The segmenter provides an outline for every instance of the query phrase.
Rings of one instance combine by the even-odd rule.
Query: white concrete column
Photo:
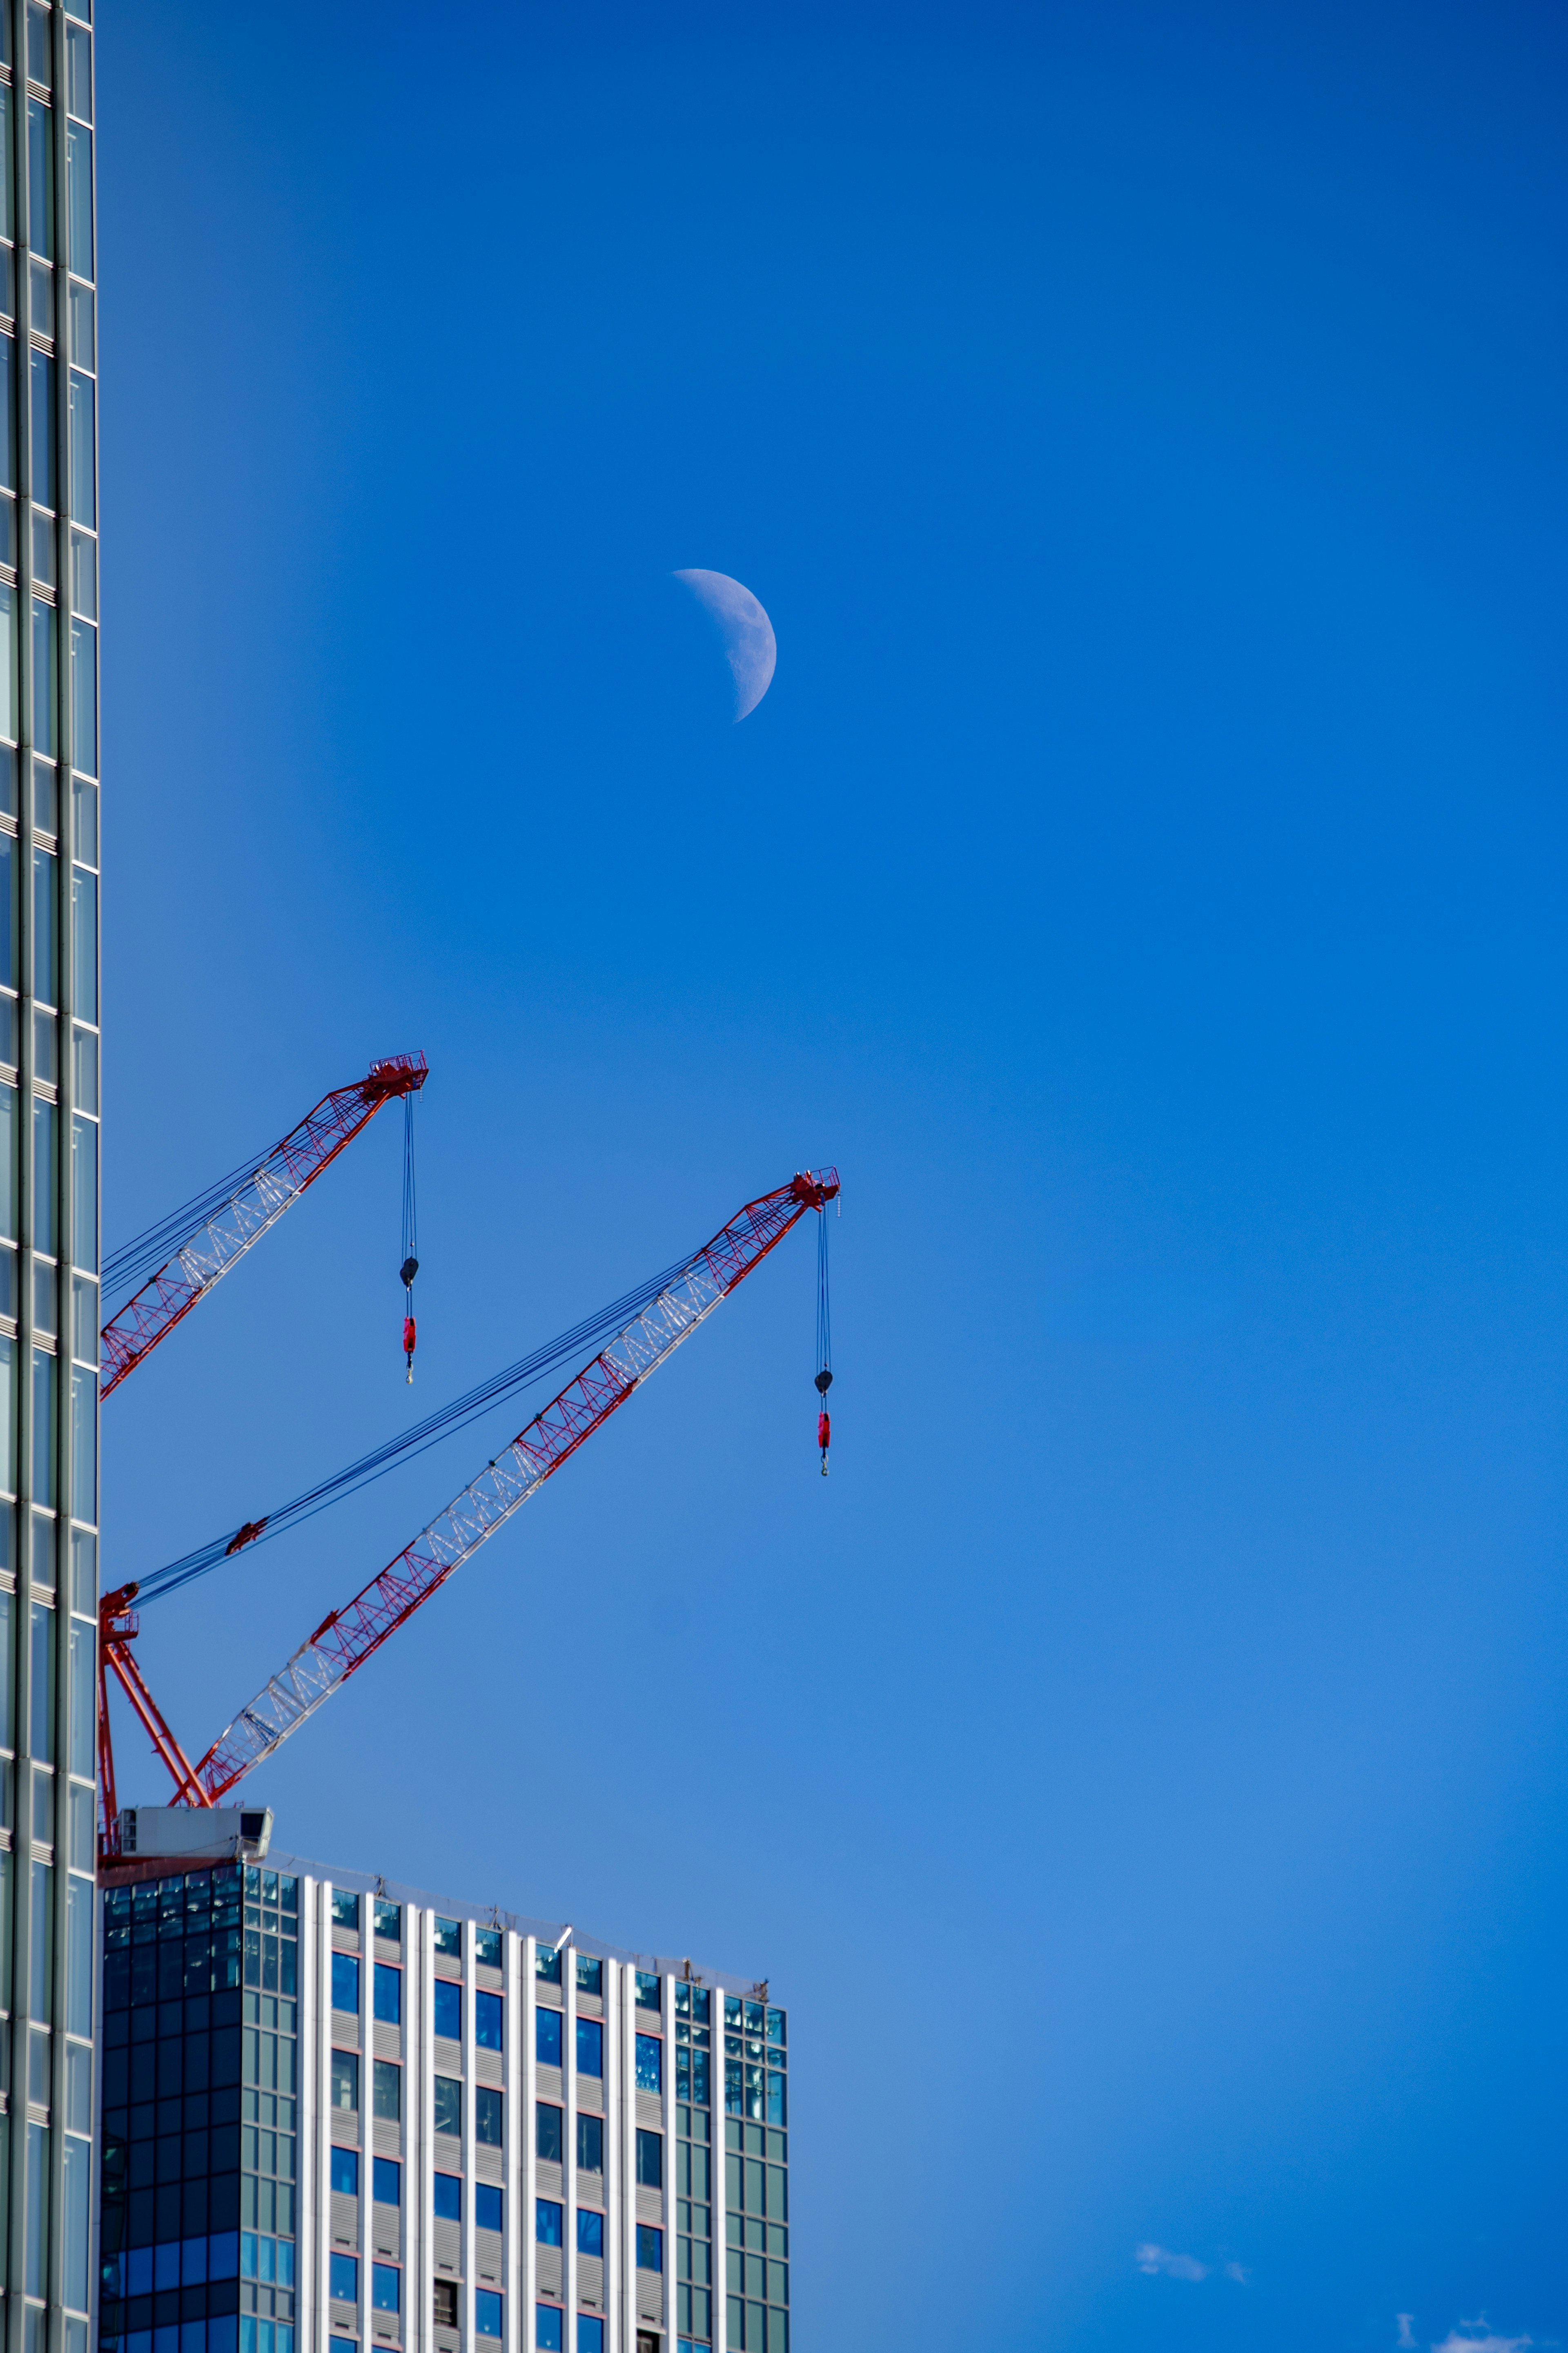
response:
[[[408,1906],[405,1915],[405,1946],[410,1982],[405,1989],[407,2021],[404,2092],[405,2200],[410,2254],[405,2279],[407,2343],[423,2347],[432,2342],[433,2221],[433,2137],[431,2129],[433,2094],[433,1915],[422,1907]]]
[[[360,1932],[359,2040],[360,2062],[359,2160],[360,2170],[359,2228],[359,2332],[361,2347],[368,2348],[372,2342],[371,2277],[374,2256],[369,2221],[373,2189],[374,2089],[374,2079],[373,2011],[374,1945],[374,1898],[363,1893],[359,1897]],[[322,2203],[323,2217],[330,2217],[330,2192]]]
[[[532,2353],[531,2335],[523,2331],[523,2215],[521,2152],[521,2120],[523,2107],[520,2045],[522,2005],[521,1959],[526,1950],[525,1942],[509,1929],[503,1936],[503,2263],[505,2353]]]
[[[302,1877],[300,1883],[300,1949],[299,1958],[300,2001],[297,2064],[299,2179],[297,2183],[298,2298],[298,2344],[325,2343],[327,2253],[331,2232],[321,2221],[328,2201],[321,2189],[327,2160],[330,2034],[322,2030],[329,2018],[330,1988],[323,1982],[330,1965],[330,1886]]]
[[[531,1936],[522,1940],[521,1960],[522,2000],[520,2031],[521,2064],[520,2073],[521,2164],[521,2231],[524,2328],[523,2345],[532,2353],[538,2277],[535,2212],[537,2194],[537,2147],[535,2123],[536,2073],[535,1999],[536,1940]]]
[[[674,2186],[677,2147],[675,2102],[674,1980],[668,1974],[660,1978],[660,2013],[663,2039],[660,2075],[663,2132],[661,2207],[664,2258],[663,2286],[664,2330],[667,2337],[674,2336],[677,2302],[675,2292],[676,2238],[672,2225],[675,2212]]]
[[[621,2009],[620,2063],[623,2088],[622,2123],[617,2157],[622,2217],[619,2237],[624,2284],[624,2341],[627,2353],[635,2353],[637,2312],[636,2250],[637,2193],[635,2157],[637,2117],[636,2055],[636,1973],[634,1965],[625,1965],[621,1971]]]
[[[461,1932],[462,2043],[463,2106],[461,2147],[462,2204],[461,2244],[462,2253],[461,2324],[465,2344],[474,2345],[475,2240],[474,2235],[475,2134],[478,2081],[475,2059],[475,1998],[477,1980],[474,1953],[476,1925],[464,1920]]]
[[[563,1995],[562,2056],[564,2119],[563,2126],[564,2220],[563,2224],[563,2299],[566,2308],[568,2346],[574,2348],[577,2305],[576,2285],[576,2181],[575,1954],[570,1944],[560,1954]]]

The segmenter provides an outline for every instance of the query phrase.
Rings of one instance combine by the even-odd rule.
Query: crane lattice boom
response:
[[[175,1801],[216,1804],[243,1777],[272,1754],[452,1573],[476,1552],[680,1345],[809,1209],[820,1210],[838,1191],[837,1170],[822,1168],[749,1204],[690,1259],[681,1271],[388,1567],[343,1609],[333,1612],[231,1724],[194,1769],[199,1795],[184,1786]]]
[[[105,1326],[101,1335],[105,1398],[274,1224],[388,1100],[411,1094],[423,1086],[428,1071],[423,1053],[375,1061],[365,1078],[327,1095],[278,1145],[218,1211],[202,1223]]]

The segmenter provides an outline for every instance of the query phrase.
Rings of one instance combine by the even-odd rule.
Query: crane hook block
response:
[[[406,1290],[411,1284],[418,1271],[418,1260],[411,1255],[405,1260],[399,1271],[399,1280]]]
[[[815,1377],[815,1386],[821,1396],[825,1398],[827,1391],[832,1384],[834,1377],[830,1369],[824,1367]]]

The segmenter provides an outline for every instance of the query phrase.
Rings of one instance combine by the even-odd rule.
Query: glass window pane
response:
[[[75,1271],[72,1277],[71,1354],[77,1360],[96,1369],[99,1361],[100,1304],[99,1286],[93,1278]],[[85,1769],[90,1773],[92,1767],[90,1763]],[[0,1257],[14,1254],[0,1252]]]
[[[401,2068],[397,2063],[377,2059],[374,2066],[374,2113],[376,2117],[391,2121],[400,2120],[401,2115]]]
[[[95,276],[92,229],[92,132],[77,122],[67,125],[67,153],[68,229],[68,243],[69,269],[88,280]]]
[[[0,583],[0,733],[14,744],[18,734],[18,681],[16,611],[17,595],[12,585]]]
[[[79,366],[96,373],[95,298],[91,289],[73,282],[69,290],[69,359]]]
[[[476,1993],[475,2009],[475,2038],[478,2047],[500,2052],[503,2046],[503,2000],[500,1995],[481,1989]]]
[[[94,1770],[95,1690],[95,1637],[91,1626],[73,1624],[69,1631],[68,1668],[71,1700],[68,1766],[70,1772],[90,1778]]]
[[[434,2079],[434,2128],[436,2132],[455,2135],[460,2134],[462,2126],[462,2085],[459,2080],[437,2075]]]
[[[36,831],[57,835],[58,828],[58,798],[57,768],[52,761],[35,758],[31,764],[33,783],[33,824]]]
[[[455,1957],[461,1957],[461,1925],[458,1921],[437,1916],[433,1925],[435,1951],[439,1955]]]
[[[58,1111],[55,1105],[35,1098],[33,1108],[33,1155],[34,1187],[32,1240],[35,1248],[53,1256],[57,1247],[56,1190]]]
[[[399,1942],[401,1936],[401,1905],[377,1897],[374,1901],[374,1935]]]
[[[452,2040],[460,2039],[462,2031],[462,1989],[460,1985],[450,1980],[437,1978],[433,1989],[433,2014],[434,2032],[438,2036]]]
[[[95,445],[95,394],[91,379],[73,370],[69,378],[70,508],[74,520],[96,528]]]
[[[603,2028],[600,2021],[579,2018],[575,2026],[577,2072],[581,2075],[598,2078],[603,2077]]]
[[[54,1672],[56,1612],[40,1601],[29,1603],[31,1706],[31,1732],[28,1743],[28,1754],[42,1762],[54,1763]]]
[[[79,1018],[92,1024],[98,1023],[98,881],[95,874],[77,866],[72,874],[72,986],[73,1009]]]
[[[70,624],[70,673],[72,758],[75,765],[93,776],[98,771],[97,629],[89,621],[72,617]]]
[[[71,1368],[71,1514],[75,1519],[94,1525],[98,1518],[97,1477],[97,1430],[98,1384],[95,1375],[79,1365]]]
[[[98,1126],[96,1121],[77,1113],[72,1121],[72,1212],[73,1258],[78,1265],[89,1271],[97,1271],[99,1261],[99,1240]]]
[[[51,35],[49,11],[34,0],[30,0],[26,11],[26,70],[28,79],[46,89],[52,89],[53,83]]]
[[[57,615],[55,607],[35,597],[32,606],[32,654],[33,734],[36,750],[52,759],[56,752],[56,666]]]
[[[33,890],[33,990],[37,998],[51,1007],[58,1004],[58,860],[53,853],[35,846],[32,855]],[[52,1249],[52,1244],[39,1246]]]
[[[374,1968],[374,2014],[378,2021],[395,2025],[401,2023],[401,1995],[402,1973],[399,1968],[377,1962]]]
[[[353,1955],[333,1951],[331,1962],[331,2008],[358,2016],[360,2006],[360,1963]]]
[[[536,2061],[541,2065],[558,2069],[562,2063],[562,2013],[541,2006],[536,2012]]]
[[[0,1086],[0,1233],[14,1241],[17,1239],[16,1219],[17,1106],[18,1097],[15,1088]]]
[[[563,2108],[552,2104],[541,2102],[536,2104],[536,2156],[541,2161],[560,2164],[563,2158]]]
[[[28,322],[33,332],[53,338],[56,331],[55,315],[55,276],[52,264],[35,259],[30,264]]]
[[[93,120],[91,35],[78,26],[67,26],[68,111],[83,121],[89,122]]]
[[[7,1492],[14,1496],[17,1484],[16,1341],[7,1336],[0,1337],[0,1476]],[[6,1530],[9,1534],[9,1515],[7,1512]]]
[[[499,2090],[479,2085],[475,2092],[475,2140],[484,2146],[499,2147],[502,2143],[503,2125],[502,2094]]]
[[[0,91],[0,163],[4,174],[4,184],[0,190],[0,235],[8,240],[14,239],[15,232],[12,193],[14,182],[14,134],[13,93],[8,82]],[[7,62],[9,58],[8,40],[4,54]],[[0,11],[0,17],[8,17],[8,12]],[[4,28],[8,35],[8,20]]]
[[[29,215],[29,242],[34,252],[46,259],[54,259],[53,142],[54,130],[52,110],[38,100],[28,99],[27,109]]]
[[[376,2157],[373,2162],[373,2198],[374,2201],[396,2207],[401,2205],[401,2163],[396,2159]]]
[[[66,2031],[88,2038],[92,2031],[92,1929],[93,1882],[72,1875],[68,1881],[67,1909]]]
[[[638,2269],[657,2273],[663,2271],[663,2232],[656,2226],[639,2223],[637,2227],[637,2265]]]
[[[461,2177],[437,2170],[433,2178],[433,2211],[436,2218],[461,2221]]]

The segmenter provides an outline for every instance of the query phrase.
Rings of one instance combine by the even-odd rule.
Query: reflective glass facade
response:
[[[94,40],[89,1],[0,0],[0,2042],[9,2054],[0,2162],[6,2221],[0,2253],[10,2353],[87,2353],[94,2161],[94,1720],[98,1514],[100,771]]]
[[[105,2353],[294,2353],[296,2340],[299,2072],[299,1880],[289,1873],[235,1864],[110,1886],[104,1898],[102,2165],[99,2341]]]

